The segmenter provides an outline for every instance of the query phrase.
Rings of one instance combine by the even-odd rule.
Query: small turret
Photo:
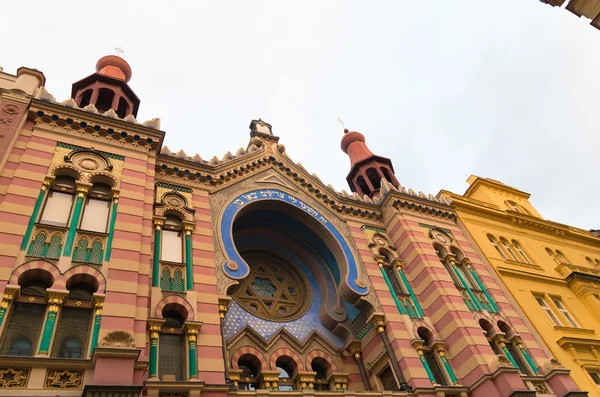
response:
[[[104,113],[112,108],[121,119],[129,115],[137,116],[140,101],[131,88],[127,84],[131,78],[132,72],[131,68],[127,62],[121,57],[112,55],[108,55],[101,58],[96,65],[96,73],[89,76],[73,84],[71,96],[79,107],[84,107],[93,104],[99,112]]]
[[[346,178],[352,192],[356,192],[360,195],[366,195],[372,198],[379,195],[381,186],[381,178],[385,179],[394,186],[398,187],[399,183],[395,176],[392,164],[390,159],[373,154],[366,145],[365,138],[361,133],[344,129],[344,136],[341,142],[341,147],[344,152],[349,155],[351,163],[351,168],[349,173]]]

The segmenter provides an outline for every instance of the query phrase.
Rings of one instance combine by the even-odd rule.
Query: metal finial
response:
[[[117,46],[119,47],[115,47],[115,50],[117,54],[117,56],[121,57],[121,54],[125,53],[124,52],[124,50],[120,47],[122,46]]]
[[[337,116],[337,120],[341,125],[344,129],[346,128],[344,122],[338,117]]]

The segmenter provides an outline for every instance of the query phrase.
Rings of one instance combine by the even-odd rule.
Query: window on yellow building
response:
[[[520,255],[528,264],[532,264],[531,260],[528,257],[520,246],[518,242],[516,240],[512,240],[513,247],[515,248],[515,249]]]
[[[554,253],[551,249],[547,248],[546,247],[546,251],[551,258],[558,264],[562,264],[563,263],[556,253]]]
[[[561,251],[557,250],[556,251],[556,255],[561,262],[559,263],[569,263],[565,256]]]
[[[515,202],[511,201],[506,201],[507,206],[513,211],[517,212],[521,212],[518,205]]]
[[[561,313],[565,317],[572,327],[579,328],[579,326],[569,312],[565,307],[560,299],[561,298],[553,298],[552,300],[553,302]]]
[[[600,373],[599,375],[598,371],[592,370],[588,370],[588,373],[594,382],[599,388],[600,386]]]
[[[562,326],[562,324],[558,319],[550,307],[542,296],[536,296],[535,298],[538,303],[552,321],[556,326]]]
[[[511,248],[509,243],[503,238],[500,239],[502,245],[506,250],[509,254],[511,258],[508,258],[518,262],[519,260]]]
[[[585,258],[589,265],[590,264],[591,266],[595,266],[596,264],[593,259],[590,259],[592,258],[586,256]]]
[[[503,259],[508,259],[506,255],[503,251],[498,244],[496,240],[493,236],[489,235],[487,235],[487,237],[490,242]]]

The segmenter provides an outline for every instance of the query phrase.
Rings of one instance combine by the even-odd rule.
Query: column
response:
[[[355,342],[351,342],[349,349],[357,364],[359,368],[366,390],[369,391],[371,390],[371,386],[366,372],[362,358],[361,349],[361,342],[357,341]]]
[[[3,320],[8,309],[14,299],[15,295],[17,291],[16,289],[9,289],[7,288],[4,293],[2,301],[0,305],[0,327],[2,326]]]
[[[435,346],[435,347],[440,358],[451,380],[454,385],[458,384],[457,378],[456,377],[446,357],[444,347],[440,345]]]
[[[417,311],[417,312],[421,318],[424,317],[424,313],[407,279],[402,269],[402,263],[400,259],[396,259],[392,262],[396,267],[397,271],[399,274],[404,286],[409,293]]]
[[[153,271],[152,272],[152,287],[159,287],[160,277],[160,267],[161,245],[161,235],[162,227],[164,223],[164,218],[155,218],[154,221],[155,228],[154,243]]]
[[[97,344],[99,335],[100,327],[101,323],[104,298],[95,298],[95,312],[94,323],[92,333],[90,348],[90,355],[92,355]]]
[[[108,261],[110,260],[111,251],[115,225],[118,205],[119,193],[116,189],[113,189],[113,200],[110,219],[108,235],[106,248],[105,253],[105,260]]]
[[[423,348],[424,342],[419,340],[417,340],[413,342],[413,346],[415,347],[417,351],[422,364],[426,371],[429,379],[432,384],[437,384],[437,383],[429,365],[427,362],[423,352]]]
[[[164,320],[148,320],[150,335],[150,352],[149,375],[149,380],[158,380],[158,344],[159,334],[161,330]]]
[[[300,385],[300,389],[303,390],[314,390],[314,380],[316,374],[315,372],[303,371],[298,371],[298,372],[295,379],[296,383]]]
[[[383,256],[379,255],[375,255],[374,257],[377,261],[382,274],[390,292],[400,314],[407,314],[399,300],[395,291],[394,290],[390,280],[384,268]]]
[[[463,277],[460,271],[457,269],[455,261],[452,259],[450,259],[450,263],[453,270],[459,279],[462,285],[467,291],[471,299],[479,311],[480,310],[482,309],[481,305],[479,301],[475,296],[469,286],[465,279]]]
[[[194,323],[186,322],[186,331],[188,338],[188,346],[189,376],[189,380],[198,380],[197,373],[198,373],[197,368],[197,338],[202,323]]]
[[[56,320],[61,307],[67,294],[65,293],[49,293],[48,302],[48,307],[43,329],[42,337],[37,355],[44,356],[49,356],[49,351],[54,335]]]
[[[401,371],[389,340],[385,331],[385,324],[382,318],[375,321],[375,325],[378,332],[380,334],[387,352],[387,354],[396,377],[400,382],[399,387],[401,391],[413,390],[406,382],[403,376]]]
[[[21,245],[20,250],[24,251],[29,243],[33,229],[37,220],[39,212],[43,203],[45,195],[54,177],[46,177],[43,183],[39,194],[37,199],[31,216],[24,236]]]
[[[71,256],[73,243],[75,238],[76,231],[79,225],[79,221],[81,216],[83,204],[86,196],[89,190],[89,184],[82,184],[77,181],[77,196],[68,232],[63,254],[65,256]]]
[[[193,262],[192,239],[192,231],[194,230],[195,224],[190,222],[184,222],[185,234],[185,248],[186,270],[186,290],[190,291],[194,290],[193,269]]]
[[[481,290],[482,290],[495,312],[499,312],[499,308],[497,306],[495,302],[487,290],[487,289],[483,283],[480,279],[478,275],[472,267],[470,262],[467,260],[465,260],[466,266],[472,276],[475,280]]]
[[[520,337],[514,337],[513,340],[514,341],[526,360],[528,364],[535,374],[538,376],[539,372],[536,366],[531,357],[528,353],[526,348],[524,346],[522,341]]]
[[[502,335],[496,335],[493,339],[495,343],[499,346],[505,355],[509,360],[515,368],[519,369],[519,368],[514,358],[510,352],[507,348],[505,344],[505,341]]]
[[[224,362],[224,371],[226,383],[230,383],[229,372],[229,359],[227,350],[226,345],[225,335],[224,320],[226,314],[231,300],[225,299],[219,299],[219,309],[220,326],[222,345],[222,351]]]

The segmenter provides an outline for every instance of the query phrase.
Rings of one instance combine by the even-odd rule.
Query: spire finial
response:
[[[120,57],[121,57],[121,55],[125,52],[121,47],[120,45],[113,50],[115,50],[117,54],[116,55]]]
[[[343,128],[345,132],[348,129],[346,128],[344,123],[343,120],[342,120],[338,117],[337,116],[337,120]]]

